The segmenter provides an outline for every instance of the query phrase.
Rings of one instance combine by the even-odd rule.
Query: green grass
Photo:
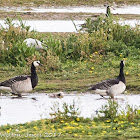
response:
[[[103,80],[117,77],[119,73],[119,60],[115,62],[115,66],[110,66],[106,67],[104,62],[103,62],[99,65],[89,62],[87,63],[83,62],[79,64],[78,64],[70,69],[64,69],[61,71],[53,71],[55,72],[48,71],[44,71],[43,68],[40,68],[36,71],[38,72],[39,82],[37,86],[33,92],[37,91],[40,92],[48,92],[46,93],[60,91],[70,92],[75,91],[80,92],[84,92],[88,89],[88,85],[94,84]],[[135,93],[139,94],[140,92],[140,78],[139,65],[139,61],[136,62],[134,66],[130,70],[129,62],[126,61],[126,66],[124,67],[124,71],[126,79],[126,87],[127,85],[126,91],[128,91],[128,93]],[[27,67],[10,67],[8,66],[4,67],[0,67],[0,77],[1,77],[0,81],[2,81],[17,75],[25,74],[30,74],[30,65],[25,66]]]
[[[0,127],[0,131],[1,139],[5,139],[7,135],[7,139],[14,140],[26,139],[39,140],[48,139],[50,138],[55,140],[66,139],[70,139],[68,140],[75,139],[73,140],[80,139],[92,139],[90,140],[102,139],[124,140],[132,139],[136,140],[140,139],[140,118],[135,120],[131,122],[124,120],[120,121],[116,119],[112,120],[108,119],[105,120],[97,119],[92,120],[88,119],[78,118],[78,117],[74,119],[70,119],[66,121],[62,119],[58,123],[56,120],[56,122],[52,120],[42,119],[38,121],[28,122],[24,124],[12,125],[8,125],[2,126]]]
[[[55,75],[53,75],[54,77],[54,79],[50,79],[50,77],[53,76],[49,74],[45,75],[39,75],[40,77],[44,77],[44,80],[40,80],[40,82],[36,88],[37,91],[53,92],[60,91],[73,92],[71,91],[83,92],[87,92],[85,91],[89,88],[88,85],[94,84],[101,81],[106,79],[115,78],[118,76],[119,70],[112,69],[102,68],[100,72],[95,70],[94,71],[92,74],[87,72],[84,73],[86,74],[80,74],[82,73],[76,74],[70,73],[66,76],[68,77],[63,77],[63,74],[65,73],[61,73],[62,77],[55,77]],[[139,94],[140,92],[140,77],[137,75],[132,75],[128,74],[130,75],[126,75],[126,87],[127,85],[126,91],[129,93],[135,93]],[[112,71],[114,72],[111,72]],[[65,79],[62,79],[63,78]]]

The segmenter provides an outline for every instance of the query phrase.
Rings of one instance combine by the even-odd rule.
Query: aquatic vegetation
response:
[[[104,117],[109,119],[113,119],[113,120],[117,117],[118,113],[117,115],[118,111],[118,107],[119,107],[118,103],[113,100],[114,101],[110,100],[109,100],[107,105],[102,106],[102,107],[99,112],[102,113],[104,113],[105,116]],[[110,120],[106,121],[109,122],[110,122]]]
[[[120,121],[122,122],[125,121],[132,122],[131,124],[133,124],[133,120],[134,121],[136,119],[140,117],[139,107],[127,105],[125,108],[126,109],[122,109],[120,105],[119,105],[117,101],[112,100],[108,100],[108,103],[107,104],[102,106],[99,110],[99,112],[104,114],[104,116],[100,116],[100,115],[98,116],[102,119],[106,119],[104,120],[109,119],[106,121],[107,123],[114,122],[114,123]],[[124,125],[120,126],[123,127],[123,126]]]
[[[53,112],[49,114],[55,119],[52,120],[57,121],[61,121],[59,122],[63,123],[68,120],[75,119],[76,121],[80,121],[80,119],[76,117],[80,114],[79,109],[80,108],[76,108],[76,105],[74,100],[72,105],[70,105],[66,103],[64,103],[62,107],[63,109],[63,111],[61,111],[60,107],[58,102],[56,102],[53,106],[52,108],[51,106],[51,109]]]

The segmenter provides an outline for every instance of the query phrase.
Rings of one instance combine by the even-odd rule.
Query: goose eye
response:
[[[39,63],[41,62],[37,61],[38,64],[41,64]]]

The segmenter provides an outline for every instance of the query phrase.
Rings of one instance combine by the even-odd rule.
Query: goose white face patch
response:
[[[125,66],[125,61],[123,61],[123,65]]]
[[[40,61],[34,61],[33,63],[35,67],[39,66],[40,65]]]

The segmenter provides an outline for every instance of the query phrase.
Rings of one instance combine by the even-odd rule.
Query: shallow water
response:
[[[70,6],[72,7],[36,7],[38,8],[34,7],[1,7],[0,9],[1,11],[5,11],[10,12],[8,11],[18,12],[22,12],[26,13],[27,12],[42,13],[46,12],[59,13],[104,13],[105,15],[106,11],[106,7],[104,6],[82,6],[78,7],[74,6],[76,7]],[[123,6],[114,6],[115,9],[113,10],[112,11],[113,14],[138,14],[139,16],[140,12],[140,5],[127,5]]]
[[[95,115],[96,115],[95,111],[100,109],[103,104],[104,106],[107,102],[107,100],[102,98],[98,95],[92,94],[75,94],[65,95],[64,98],[59,99],[57,98],[49,98],[45,93],[42,93],[38,94],[30,94],[24,98],[22,99],[11,99],[11,97],[9,96],[0,96],[1,115],[0,118],[0,125],[13,124],[25,123],[28,122],[41,119],[42,118],[50,118],[50,117],[49,113],[53,111],[49,108],[51,107],[57,102],[58,102],[61,109],[62,109],[62,104],[65,102],[69,104],[73,104],[73,101],[75,101],[77,107],[81,113],[80,116],[87,118],[87,117],[90,118]],[[123,109],[128,104],[135,106],[135,105],[140,106],[140,95],[122,95],[117,97],[118,99],[117,101]],[[32,99],[30,99],[34,97],[38,100],[36,101]]]
[[[70,20],[23,20],[23,24],[24,22],[26,26],[30,26],[31,27],[30,30],[34,30],[38,32],[77,32],[78,29],[79,31],[81,27],[79,26],[82,24],[86,22],[83,20],[74,20],[74,22],[76,26],[76,28],[75,27],[72,21]],[[125,25],[130,25],[131,27],[135,27],[136,23],[138,25],[140,25],[140,20],[126,20],[124,21],[120,21],[120,24]],[[4,20],[0,20],[0,25],[2,25],[5,29],[6,27],[5,22]],[[14,20],[13,23],[15,23],[15,26],[19,25],[19,22],[16,20]],[[77,31],[76,29],[77,28]]]
[[[74,22],[76,26],[76,27],[75,29],[75,27],[72,21],[70,20],[23,20],[23,24],[24,22],[26,26],[30,26],[31,27],[30,30],[34,30],[38,32],[76,32],[76,29],[77,28],[78,31],[80,29],[80,25],[84,23],[86,21],[75,20]],[[6,27],[5,23],[4,25],[5,21],[4,20],[0,20],[0,23],[5,29]],[[15,27],[18,23],[19,26],[19,22],[16,20],[14,20],[13,23],[15,23]]]

